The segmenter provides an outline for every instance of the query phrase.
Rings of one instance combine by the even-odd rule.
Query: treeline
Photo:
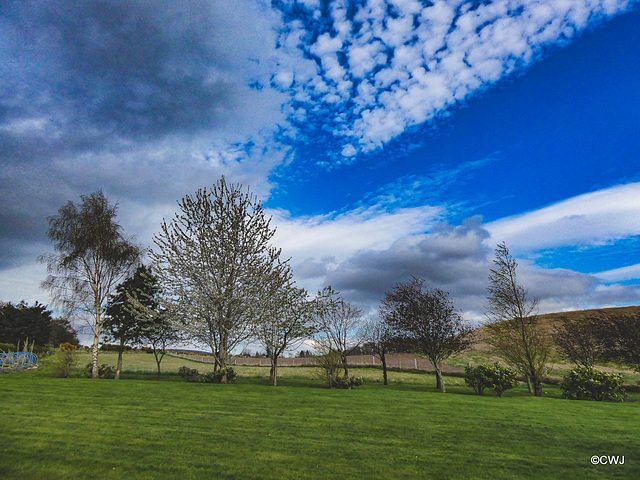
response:
[[[359,382],[350,377],[346,357],[362,347],[380,357],[387,384],[385,355],[393,351],[412,351],[429,359],[434,366],[437,388],[446,392],[441,366],[445,360],[466,350],[474,343],[474,333],[454,305],[448,293],[426,284],[424,279],[416,278],[396,284],[381,300],[378,319],[365,322],[362,311],[329,286],[313,295],[296,285],[291,265],[271,243],[275,231],[255,195],[240,185],[229,184],[224,177],[209,189],[202,189],[178,201],[178,211],[172,218],[163,220],[148,256],[150,264],[141,264],[143,249],[126,237],[116,219],[117,206],[111,206],[100,191],[84,197],[79,205],[70,202],[49,219],[49,234],[56,252],[45,259],[50,274],[45,283],[58,305],[70,314],[84,314],[93,327],[92,375],[97,378],[99,343],[104,340],[121,346],[120,353],[127,346],[144,345],[154,352],[160,376],[160,363],[169,346],[184,343],[208,349],[214,358],[214,378],[224,384],[236,376],[228,364],[232,352],[249,342],[259,345],[271,362],[270,380],[277,385],[278,357],[310,340],[330,386],[351,387]],[[495,248],[494,267],[488,272],[489,282],[484,339],[504,362],[525,378],[531,392],[539,396],[554,342],[538,321],[537,303],[518,282],[517,264],[504,243]],[[622,322],[612,330],[616,336],[612,344],[618,358],[636,362],[626,342],[634,334]],[[117,371],[123,368],[120,354]],[[490,375],[503,375],[495,368]]]
[[[64,343],[79,344],[77,334],[66,318],[53,318],[52,313],[47,307],[37,302],[31,306],[23,301],[15,305],[10,302],[0,302],[0,350],[14,350],[19,343],[23,344],[28,343],[35,346],[34,351],[39,352]]]

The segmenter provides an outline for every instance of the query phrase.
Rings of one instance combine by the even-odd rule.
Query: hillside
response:
[[[579,320],[588,318],[592,316],[619,316],[640,315],[640,306],[630,306],[626,307],[622,307],[598,309],[592,309],[575,311],[552,313],[540,315],[539,318],[540,322],[550,331],[565,318],[571,320]],[[483,352],[487,351],[491,348],[482,341],[483,335],[483,327],[476,328],[477,342],[471,350]]]

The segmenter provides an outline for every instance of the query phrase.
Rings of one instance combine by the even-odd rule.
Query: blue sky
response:
[[[519,260],[521,279],[545,312],[640,303],[640,48],[640,6],[635,1],[466,1],[424,2],[417,0],[324,1],[198,0],[179,2],[68,2],[60,9],[51,2],[31,0],[0,6],[0,246],[0,300],[50,302],[38,285],[46,274],[35,258],[51,248],[46,238],[46,218],[67,201],[101,188],[118,206],[125,229],[149,247],[162,218],[173,215],[176,200],[216,181],[222,175],[249,186],[263,199],[278,228],[276,242],[290,258],[299,284],[313,290],[330,284],[373,316],[384,291],[414,275],[425,277],[429,285],[445,289],[469,319],[481,319],[494,245],[504,240]]]

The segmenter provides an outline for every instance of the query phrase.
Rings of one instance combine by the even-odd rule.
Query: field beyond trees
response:
[[[477,397],[460,377],[447,377],[448,394],[437,392],[433,374],[390,372],[390,386],[383,386],[379,369],[353,369],[353,374],[365,376],[365,385],[353,390],[326,389],[313,374],[314,368],[283,368],[279,388],[270,387],[267,367],[238,367],[239,379],[235,385],[187,384],[176,373],[180,364],[205,370],[207,366],[171,357],[164,360],[164,379],[155,380],[153,355],[125,354],[123,380],[50,379],[49,357],[42,360],[40,369],[0,375],[2,411],[0,418],[0,479],[35,478],[62,479],[75,478],[385,478],[640,478],[640,409],[638,393],[631,393],[627,403],[612,403],[562,400],[559,387],[544,384],[544,398],[532,397],[522,384],[499,398],[491,392]],[[592,455],[624,455],[625,465],[591,465]],[[100,363],[114,363],[116,355],[101,353]]]

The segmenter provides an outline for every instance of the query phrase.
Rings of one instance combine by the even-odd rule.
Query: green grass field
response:
[[[208,366],[170,357],[163,360],[164,379],[155,381],[153,356],[144,354],[125,355],[123,380],[51,379],[47,357],[38,370],[0,375],[0,479],[160,478],[164,479],[267,478],[365,478],[640,478],[640,394],[632,393],[628,402],[621,404],[561,400],[558,386],[544,386],[545,398],[533,398],[522,385],[498,398],[491,392],[483,397],[475,396],[459,377],[446,377],[449,393],[437,393],[433,375],[392,371],[390,386],[382,386],[379,369],[353,369],[353,374],[365,376],[366,384],[354,390],[330,390],[323,387],[311,368],[281,368],[280,387],[268,386],[268,368],[238,367],[239,381],[234,385],[188,384],[174,373],[183,364],[205,371]],[[592,455],[625,455],[625,465],[591,465]],[[115,354],[101,354],[100,363],[115,363]]]

